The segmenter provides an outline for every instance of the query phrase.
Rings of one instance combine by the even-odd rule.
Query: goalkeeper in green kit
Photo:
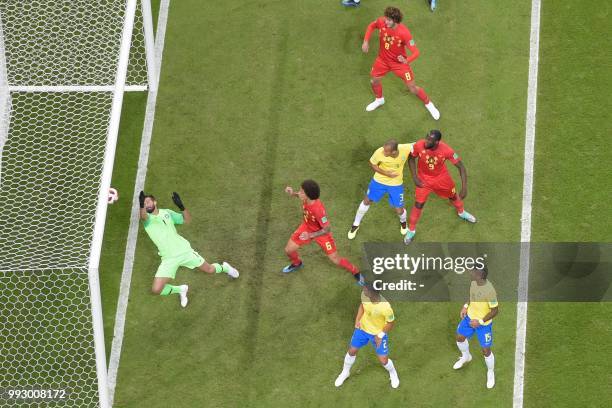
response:
[[[174,191],[171,198],[182,213],[178,213],[169,209],[158,209],[156,198],[152,195],[146,195],[142,190],[139,195],[140,217],[144,222],[144,229],[158,249],[161,261],[153,281],[152,292],[164,296],[172,294],[179,294],[181,307],[186,307],[188,302],[188,285],[173,286],[169,282],[174,279],[178,268],[182,266],[191,269],[197,268],[202,271],[209,273],[226,273],[233,278],[238,278],[239,272],[226,262],[210,264],[206,262],[202,256],[192,249],[190,243],[176,232],[175,225],[189,224],[191,220],[191,215],[184,205],[179,195]]]

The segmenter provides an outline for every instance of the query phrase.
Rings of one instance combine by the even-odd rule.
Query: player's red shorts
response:
[[[422,203],[426,202],[429,194],[433,192],[440,197],[446,199],[456,196],[456,191],[455,184],[450,175],[445,175],[432,179],[427,179],[421,178],[424,187],[416,187],[415,192],[415,201]]]
[[[373,77],[381,77],[385,76],[388,72],[392,71],[395,75],[399,77],[406,83],[411,83],[414,79],[414,75],[410,65],[398,62],[386,61],[379,57],[377,57],[371,69],[370,75]]]
[[[310,232],[306,224],[302,223],[295,232],[291,235],[291,240],[298,245],[301,246],[308,244],[314,240],[322,249],[328,255],[336,252],[336,245],[334,239],[330,233],[319,236],[313,239],[304,240],[300,240],[299,236],[300,236],[302,232]]]

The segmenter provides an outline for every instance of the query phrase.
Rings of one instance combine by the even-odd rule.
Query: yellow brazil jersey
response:
[[[382,170],[394,172],[398,174],[398,177],[391,178],[376,172],[373,179],[382,184],[390,186],[397,186],[403,184],[403,171],[406,160],[407,161],[412,150],[413,143],[408,143],[406,144],[399,144],[398,149],[399,153],[397,157],[386,157],[384,154],[384,147],[381,147],[374,152],[370,159],[371,163],[379,166]]]
[[[363,315],[361,318],[360,323],[361,329],[370,334],[376,335],[381,332],[386,323],[394,321],[394,313],[389,303],[381,296],[379,302],[374,303],[362,292],[361,299],[364,311]]]
[[[490,312],[491,308],[498,307],[497,294],[491,282],[487,280],[484,285],[480,286],[474,281],[471,282],[470,291],[470,300],[467,313],[470,319],[482,319]],[[484,323],[488,325],[492,323],[492,319]]]

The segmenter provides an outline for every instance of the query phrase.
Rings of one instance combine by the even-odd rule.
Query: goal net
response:
[[[106,210],[105,197],[109,187],[123,94],[124,90],[146,90],[153,67],[147,68],[147,54],[154,46],[148,42],[141,6],[149,3],[132,0],[27,0],[0,0],[0,405],[39,406],[43,402],[50,405],[79,407],[108,406],[105,357],[98,278],[98,265]],[[52,401],[43,392],[27,393],[18,398],[14,391],[29,390],[62,391],[51,395]]]

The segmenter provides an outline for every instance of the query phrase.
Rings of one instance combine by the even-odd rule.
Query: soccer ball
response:
[[[116,202],[119,198],[118,191],[115,189],[111,187],[110,189],[109,187],[108,200],[108,204],[112,204]]]

